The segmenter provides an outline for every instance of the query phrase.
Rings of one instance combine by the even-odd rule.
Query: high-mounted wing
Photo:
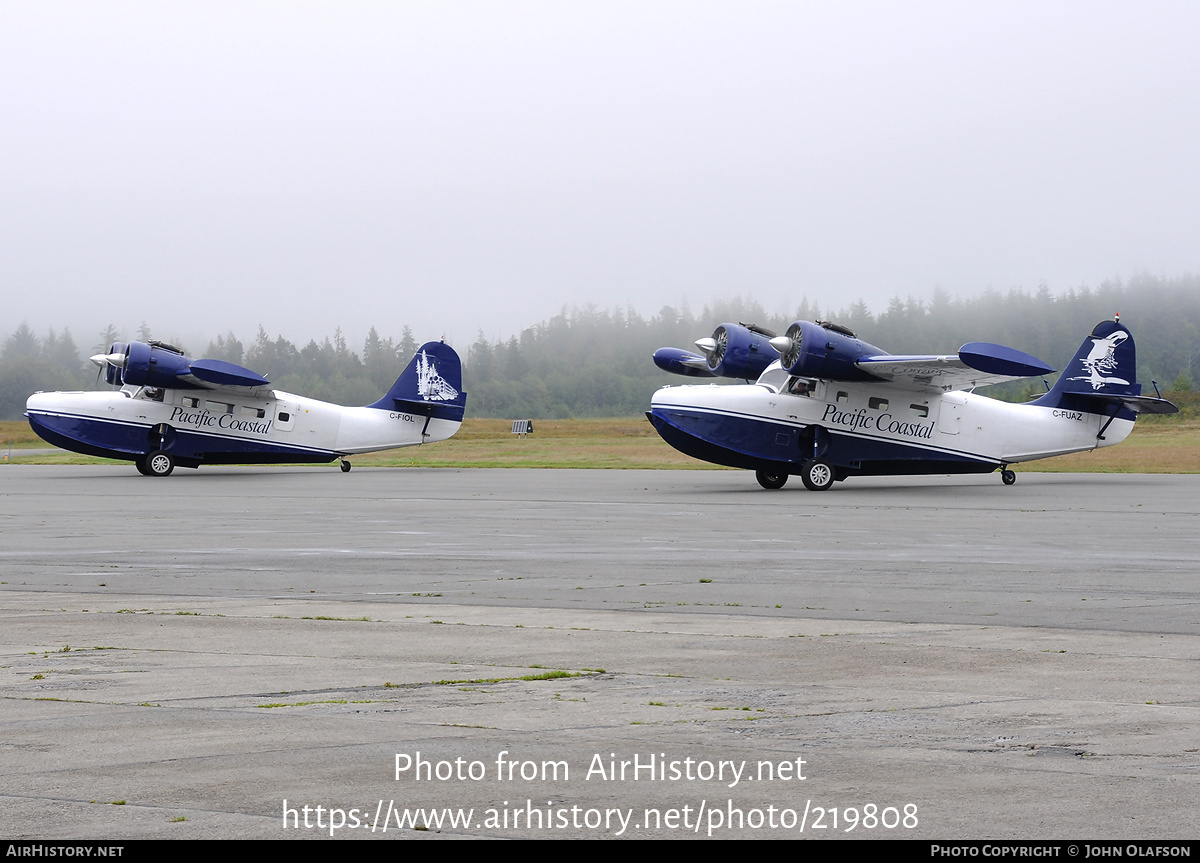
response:
[[[271,386],[268,379],[250,370],[225,361],[204,359],[194,360],[186,356],[178,349],[160,342],[143,343],[135,341],[128,344],[114,343],[108,353],[91,356],[91,361],[106,371],[106,379],[110,384],[160,387],[164,388],[253,389]]]
[[[963,345],[956,355],[895,356],[859,339],[851,330],[828,322],[795,321],[781,337],[759,327],[742,324],[721,324],[710,337],[695,342],[703,356],[676,348],[662,348],[654,353],[654,363],[664,370],[686,376],[756,378],[777,358],[783,370],[795,376],[842,381],[885,381],[915,389],[936,392],[977,387],[1018,378],[1045,375],[1055,371],[1036,357],[1003,345],[979,342]]]
[[[191,361],[189,367],[190,374],[178,375],[181,379],[190,381],[199,386],[213,388],[252,388],[270,386],[270,381],[261,375],[243,367],[224,361],[203,359]]]
[[[1051,373],[1055,370],[1031,355],[1003,345],[979,342],[962,345],[957,355],[909,356],[886,355],[862,357],[855,362],[856,367],[879,379],[935,392],[972,388],[1025,377],[1033,377]]]

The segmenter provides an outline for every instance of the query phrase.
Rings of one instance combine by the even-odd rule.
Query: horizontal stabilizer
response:
[[[1143,396],[1091,393],[1076,393],[1072,396],[1078,401],[1096,401],[1111,404],[1119,404],[1126,408],[1134,413],[1157,414],[1173,414],[1178,412],[1178,406],[1166,399]]]

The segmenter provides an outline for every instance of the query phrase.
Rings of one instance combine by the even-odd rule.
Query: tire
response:
[[[1016,473],[1010,469],[1003,469],[1001,472],[1002,483],[1010,486],[1016,483]]]
[[[802,480],[806,488],[812,491],[824,491],[831,487],[836,480],[836,473],[831,464],[823,459],[814,459],[804,465],[801,475]]]
[[[147,465],[146,456],[136,458],[135,465],[139,473],[145,476],[150,476],[151,474]]]
[[[144,457],[144,463],[146,467],[145,475],[159,477],[164,477],[171,474],[175,465],[173,458],[166,452],[161,450],[156,450]]]
[[[347,461],[343,460],[340,465],[340,470],[343,472],[349,472],[351,469],[351,463]]]
[[[756,479],[762,488],[770,490],[774,490],[782,488],[786,483],[789,475],[781,471],[772,470],[768,471],[758,470],[756,473]]]

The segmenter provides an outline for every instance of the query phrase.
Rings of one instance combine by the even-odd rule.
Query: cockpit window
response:
[[[769,368],[762,373],[757,381],[758,385],[766,386],[774,392],[779,393],[787,385],[789,374],[781,368],[777,367]]]
[[[815,389],[815,381],[807,378],[795,377],[789,381],[786,391],[794,395],[811,396]]]

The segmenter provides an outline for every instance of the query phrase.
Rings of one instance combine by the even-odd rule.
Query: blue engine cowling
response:
[[[191,360],[182,354],[156,345],[135,341],[128,344],[125,349],[125,360],[121,374],[124,383],[140,386],[165,387],[178,387],[183,385],[178,376],[188,373]]]
[[[711,338],[698,340],[697,345],[705,354],[709,371],[716,376],[751,380],[757,379],[769,365],[779,359],[778,352],[769,344],[772,333],[742,324],[724,323],[715,329]]]
[[[204,359],[194,360],[184,355],[180,349],[162,342],[152,341],[148,343],[135,341],[127,344],[118,342],[112,344],[107,355],[92,356],[91,360],[105,369],[106,379],[109,384],[173,388],[235,387],[255,388],[269,386],[270,381],[258,373],[225,361]]]
[[[867,356],[885,356],[886,352],[857,338],[848,330],[807,321],[796,321],[790,325],[784,336],[775,339],[772,343],[779,351],[781,364],[789,373],[800,376],[846,381],[868,381],[877,379],[855,366],[856,361]]]

